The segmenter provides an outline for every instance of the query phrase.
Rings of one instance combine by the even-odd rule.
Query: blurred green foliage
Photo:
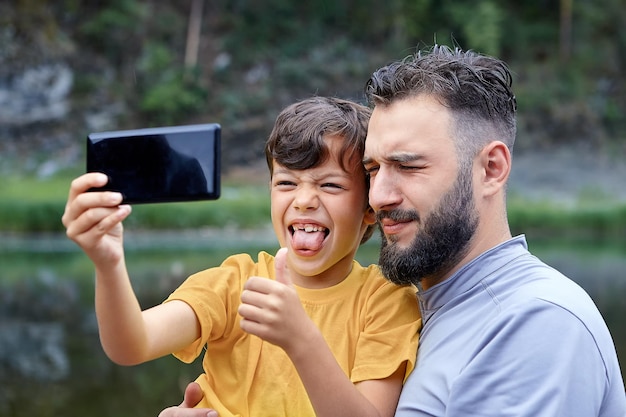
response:
[[[93,2],[81,0],[18,0],[0,7],[8,32],[33,39],[33,43],[49,42],[40,49],[50,52],[52,44],[70,44],[79,54],[75,94],[87,100],[94,95],[94,71],[102,76],[102,63],[116,69],[106,91],[129,104],[120,123],[139,125],[158,125],[189,122],[208,114],[234,131],[243,130],[256,118],[264,117],[268,130],[276,113],[286,104],[310,94],[337,95],[362,100],[362,87],[371,71],[393,59],[401,58],[419,47],[438,43],[459,46],[502,57],[514,68],[517,95],[520,103],[520,128],[529,147],[532,139],[560,143],[584,139],[601,144],[608,139],[626,143],[626,86],[621,77],[626,71],[626,31],[621,29],[626,16],[623,0],[570,0],[531,2],[484,0],[361,0],[296,2],[289,0],[232,1],[224,0],[204,1],[197,64],[187,69],[184,64],[191,2],[134,0],[104,0]]]
[[[147,117],[160,121],[162,125],[172,125],[185,118],[190,114],[196,113],[203,109],[207,94],[200,81],[198,71],[193,68],[187,70],[176,65],[176,61],[171,51],[162,44],[153,42],[149,42],[144,49],[140,60],[137,66],[137,71],[143,75],[139,87],[141,97],[138,107]]]

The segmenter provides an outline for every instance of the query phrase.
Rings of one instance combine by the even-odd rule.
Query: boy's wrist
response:
[[[327,347],[326,341],[317,326],[310,320],[307,327],[301,332],[303,336],[294,338],[292,343],[290,345],[283,348],[294,364],[302,359],[306,360],[311,358],[311,351],[317,351],[318,347],[326,345]]]
[[[95,265],[96,279],[108,281],[111,280],[121,279],[121,277],[128,276],[124,258],[122,258],[115,263],[108,262],[110,263],[105,262],[101,265]]]

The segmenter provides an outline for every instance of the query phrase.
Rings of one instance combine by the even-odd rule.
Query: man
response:
[[[512,78],[506,65],[498,59],[438,46],[431,50],[379,69],[370,79],[365,90],[374,106],[368,129],[364,165],[370,176],[370,205],[374,208],[383,234],[380,263],[384,275],[395,284],[416,283],[423,320],[416,366],[403,388],[396,416],[626,416],[626,396],[614,345],[604,321],[590,297],[572,281],[529,254],[524,236],[512,238],[506,215],[506,186],[511,167],[511,156],[516,130],[516,100],[511,90]]]
[[[368,130],[363,164],[370,176],[370,204],[374,209],[383,234],[380,265],[386,277],[395,283],[416,283],[423,320],[416,367],[404,385],[396,416],[586,416],[626,417],[626,395],[613,342],[599,311],[586,293],[575,283],[529,254],[524,236],[512,237],[506,216],[506,187],[511,167],[511,156],[516,130],[516,101],[511,89],[512,77],[505,63],[493,58],[436,45],[433,49],[378,69],[367,83],[366,92],[374,107]],[[172,408],[162,416],[194,416],[182,408]],[[188,395],[185,407],[196,403]]]

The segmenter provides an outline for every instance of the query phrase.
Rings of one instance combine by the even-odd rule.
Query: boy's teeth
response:
[[[307,232],[320,232],[325,231],[325,228],[320,226],[308,225],[296,225],[298,226],[294,226],[294,230],[301,230]]]

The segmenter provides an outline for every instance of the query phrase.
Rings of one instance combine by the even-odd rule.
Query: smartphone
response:
[[[139,129],[92,133],[87,136],[87,172],[100,172],[106,174],[109,180],[106,186],[89,191],[117,191],[123,195],[123,202],[127,204],[135,204],[208,200],[218,199],[220,195],[220,182],[221,126],[216,123]]]

